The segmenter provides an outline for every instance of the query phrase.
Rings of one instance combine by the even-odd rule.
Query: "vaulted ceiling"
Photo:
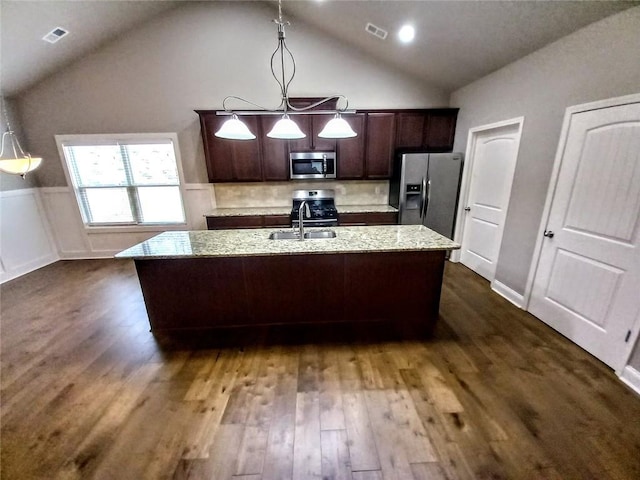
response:
[[[640,5],[639,1],[419,1],[385,0],[353,1],[310,0],[282,2],[284,17],[297,25],[311,25],[392,67],[449,91],[455,90],[588,24],[633,6]],[[182,8],[187,1],[123,1],[119,0],[77,1],[45,1],[1,0],[1,71],[0,84],[3,95],[12,96],[24,91],[47,76],[130,29],[135,28],[150,18],[173,8]],[[396,38],[397,29],[406,22],[416,29],[415,41],[404,45]],[[57,26],[70,30],[68,35],[52,46],[41,38]],[[389,32],[384,41],[366,32],[364,27],[369,22]],[[270,1],[274,8],[274,18],[277,13],[277,2]]]

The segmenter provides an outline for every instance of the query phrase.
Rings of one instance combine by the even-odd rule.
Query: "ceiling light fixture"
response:
[[[6,131],[2,136],[2,145],[0,151],[0,171],[11,174],[21,175],[24,179],[27,173],[37,168],[42,163],[42,158],[38,157],[33,157],[28,153],[24,152],[14,132],[11,127],[8,114],[6,108],[6,102],[2,98],[3,110],[7,127]]]
[[[223,101],[223,111],[216,111],[216,115],[231,115],[230,119],[224,122],[220,129],[214,133],[217,137],[236,140],[247,140],[256,138],[238,117],[242,115],[281,115],[281,119],[277,121],[271,131],[267,133],[267,137],[281,139],[297,139],[306,137],[295,122],[291,119],[289,115],[306,114],[334,114],[334,118],[329,121],[319,135],[324,138],[348,138],[358,136],[346,121],[340,117],[343,113],[355,113],[355,110],[348,110],[348,99],[342,95],[332,95],[310,105],[301,108],[291,105],[288,92],[289,87],[295,75],[296,67],[295,60],[285,41],[285,26],[290,22],[285,22],[282,17],[281,0],[278,0],[278,19],[272,20],[277,24],[278,44],[271,57],[270,65],[272,74],[280,88],[281,102],[275,109],[268,109],[243,98],[235,96],[227,96]],[[259,108],[259,111],[240,111],[227,108],[227,100],[237,100]],[[332,100],[344,100],[345,108],[326,111],[314,109]],[[286,59],[291,63],[291,72],[287,73],[285,66]],[[276,58],[280,60],[279,70],[276,74]]]
[[[398,36],[401,42],[405,43],[409,43],[410,42],[414,39],[415,35],[415,28],[409,25],[405,25],[398,31]]]

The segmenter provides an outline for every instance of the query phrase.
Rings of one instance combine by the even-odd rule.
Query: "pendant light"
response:
[[[2,98],[3,108],[3,113],[5,118],[7,129],[2,136],[2,145],[0,151],[0,171],[11,174],[21,175],[24,179],[27,173],[37,168],[42,163],[42,158],[38,157],[32,157],[28,152],[24,152],[14,132],[11,127],[8,114],[6,108],[6,102]]]
[[[342,118],[340,113],[336,113],[333,119],[332,119],[327,123],[322,131],[318,135],[319,137],[324,138],[336,138],[336,139],[357,137],[356,133],[346,121]]]
[[[257,137],[253,134],[252,134],[246,125],[238,119],[238,115],[233,114],[231,119],[225,121],[218,131],[214,135],[221,138],[241,140],[251,140]]]
[[[271,138],[282,139],[299,139],[307,137],[300,129],[296,123],[292,120],[285,114],[281,119],[276,122],[271,131],[267,133],[267,136]]]
[[[357,135],[345,120],[340,117],[342,113],[356,113],[352,110],[348,110],[348,99],[342,95],[333,95],[325,98],[313,104],[301,108],[291,105],[289,98],[288,89],[295,75],[296,65],[293,55],[286,45],[285,26],[290,23],[284,21],[282,15],[281,0],[278,0],[278,18],[273,21],[277,26],[278,44],[271,57],[270,65],[272,74],[280,88],[281,102],[274,110],[266,108],[237,96],[228,96],[223,101],[223,111],[217,111],[216,115],[232,115],[215,134],[217,137],[236,140],[244,140],[256,138],[238,118],[239,115],[280,115],[281,117],[267,134],[269,138],[284,139],[298,139],[307,137],[289,115],[303,114],[312,110],[314,114],[335,114],[334,118],[329,121],[319,136],[325,138],[349,138]],[[235,111],[227,108],[227,102],[231,99],[237,100],[259,108],[259,111]],[[323,111],[314,109],[332,100],[344,100],[345,108]],[[285,66],[285,58],[291,65],[291,71],[287,72]],[[279,59],[279,65],[275,64]]]

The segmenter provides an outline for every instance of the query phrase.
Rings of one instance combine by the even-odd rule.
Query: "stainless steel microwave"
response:
[[[290,179],[336,179],[336,152],[318,151],[315,152],[294,152],[290,153]]]

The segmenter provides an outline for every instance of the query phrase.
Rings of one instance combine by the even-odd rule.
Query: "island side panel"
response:
[[[344,321],[344,255],[336,254],[328,254],[310,255],[301,255],[267,256],[261,257],[247,257],[243,259],[247,289],[249,314],[253,324],[321,323]]]
[[[200,329],[246,324],[248,319],[247,298],[242,261],[234,258],[189,258],[185,259],[136,259],[135,263],[143,294],[152,331],[161,330]]]
[[[345,266],[345,316],[354,321],[384,320],[395,322],[401,322],[419,327],[426,332],[431,332],[438,318],[445,257],[445,251],[430,251],[426,252],[407,252],[354,254],[346,255]]]

